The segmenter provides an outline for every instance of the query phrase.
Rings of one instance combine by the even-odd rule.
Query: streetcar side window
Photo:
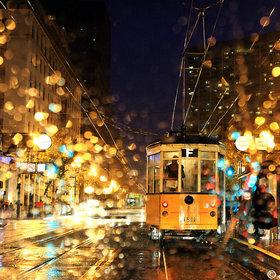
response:
[[[159,193],[160,189],[160,153],[159,153],[152,155],[148,156],[148,193]]]
[[[201,160],[201,191],[204,192],[208,192],[215,191],[216,183],[215,167],[216,165],[214,160]]]
[[[153,176],[154,171],[153,173],[153,167],[148,167],[148,193],[154,193],[153,180],[154,174]]]

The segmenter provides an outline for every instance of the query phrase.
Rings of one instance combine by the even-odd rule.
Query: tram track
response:
[[[119,249],[114,248],[109,254],[108,254],[104,256],[98,261],[89,269],[79,278],[79,280],[88,279],[93,279],[95,278],[95,274],[103,268],[108,267],[114,260],[116,255],[117,255],[122,251]]]
[[[21,243],[26,242],[31,242],[33,246],[34,245],[38,245],[46,243],[52,241],[57,240],[60,238],[62,238],[72,234],[75,234],[79,232],[82,232],[86,229],[80,229],[74,230],[76,229],[71,229],[71,230],[64,232],[51,236],[47,236],[41,239],[32,241],[32,239],[33,239],[39,236],[27,238],[20,240]],[[12,248],[7,250],[8,251],[1,252],[0,250],[0,255],[4,255],[18,251],[26,248],[28,246],[21,246],[15,247],[13,246]],[[6,244],[7,245],[13,244],[16,242],[10,242],[8,243],[2,244],[2,246],[1,247],[5,249]],[[42,235],[45,236],[45,234]]]
[[[85,246],[89,246],[94,243],[92,238],[87,238],[87,239],[74,246],[67,250],[36,265],[23,272],[19,273],[19,277],[20,277],[24,279],[28,279],[32,274],[37,273],[41,270],[48,267],[48,266],[53,265],[57,262],[62,260],[65,257],[75,251],[75,250]],[[121,249],[117,248],[115,248],[110,251],[100,259],[93,264],[79,279],[95,279],[96,273],[107,267],[114,261],[116,256],[120,253]]]
[[[226,257],[227,261],[226,260],[226,265],[241,276],[244,277],[241,279],[255,280],[264,279],[262,277],[265,270],[263,267],[261,270],[261,274],[257,271],[253,269],[249,269],[252,267],[247,267],[245,266],[237,259],[232,258],[221,244],[214,243],[210,243],[206,244],[205,242],[205,249],[213,250],[213,248],[216,252],[216,255]],[[160,250],[160,256],[159,265],[164,275],[164,280],[169,280],[168,261],[168,255],[166,254],[166,250],[165,246],[162,246]],[[259,276],[259,277],[256,277],[256,273]]]
[[[61,259],[62,259],[62,257],[77,249],[83,246],[88,246],[93,243],[93,242],[92,238],[87,238],[87,239],[83,241],[78,244],[73,246],[69,249],[53,257],[49,258],[46,260],[32,267],[27,270],[20,273],[19,272],[19,277],[25,278],[29,276],[31,274],[36,272],[45,267],[54,263]]]

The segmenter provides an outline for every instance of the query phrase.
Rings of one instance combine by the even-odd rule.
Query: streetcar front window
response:
[[[216,187],[216,182],[215,165],[216,167],[215,162],[214,160],[201,160],[201,191],[204,192],[208,192],[215,191]]]
[[[197,192],[198,190],[198,159],[196,158],[185,158],[182,160],[182,164],[184,169],[185,177],[182,176],[182,192]]]
[[[178,164],[176,159],[175,159],[171,161],[169,160],[164,160],[163,163],[164,176],[163,179],[164,188],[164,192],[177,192],[178,190]]]
[[[178,187],[179,166],[179,159],[178,152],[164,152],[163,169],[163,191],[166,192],[178,192]]]

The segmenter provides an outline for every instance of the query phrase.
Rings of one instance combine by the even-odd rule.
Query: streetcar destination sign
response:
[[[186,149],[182,149],[182,157],[198,157],[198,149],[194,149],[188,148]]]

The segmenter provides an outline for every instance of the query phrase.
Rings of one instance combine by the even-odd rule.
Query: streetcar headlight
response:
[[[164,217],[168,215],[168,212],[167,211],[163,211],[162,213],[162,217],[163,215]]]
[[[184,200],[186,204],[190,205],[191,204],[194,202],[194,198],[192,196],[188,195],[184,198],[186,199]]]
[[[215,211],[211,211],[210,214],[211,217],[213,217],[217,214],[216,213]]]
[[[167,202],[163,202],[162,205],[164,208],[168,207],[168,203]]]

